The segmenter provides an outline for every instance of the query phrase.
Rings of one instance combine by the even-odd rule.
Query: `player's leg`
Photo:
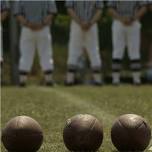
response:
[[[0,31],[1,35],[0,48],[0,63],[2,67],[3,59],[3,43],[2,45],[3,41],[2,34],[2,28],[0,23]]]
[[[120,72],[121,68],[122,60],[124,54],[125,48],[125,30],[123,24],[118,21],[114,21],[112,27],[112,41],[113,45],[112,60],[112,83],[116,85],[120,83]]]
[[[140,26],[141,26],[139,22],[134,22],[133,25],[128,28],[127,35],[128,45],[128,49],[129,57],[131,61],[131,66],[133,81],[134,84],[140,84],[141,82],[141,71],[140,73],[141,69],[140,56]]]
[[[87,52],[85,47],[81,49],[83,50],[82,51],[79,57],[78,56],[77,67],[77,71],[76,76],[77,82],[83,84],[85,81],[85,77],[87,72],[88,66],[87,54],[85,53]]]
[[[149,47],[149,51],[148,54],[149,58],[147,66],[146,75],[146,79],[147,77],[148,82],[152,83],[152,42],[151,43]],[[152,39],[150,40],[152,41]]]
[[[98,32],[97,26],[96,24],[92,26],[90,30],[86,33],[85,37],[86,41],[85,43],[89,57],[90,58],[91,66],[93,73],[93,84],[97,85],[101,85],[102,84],[101,71],[101,61],[99,47]]]
[[[2,78],[2,74],[3,60],[3,43],[2,45],[3,41],[2,30],[1,23],[0,26],[0,35],[1,33],[0,37],[1,35],[0,46],[0,83],[2,84],[3,83]]]
[[[25,28],[23,28],[21,33],[20,44],[20,52],[19,69],[19,74],[20,72],[19,81],[21,86],[24,86],[26,84],[27,78],[28,73],[30,72],[33,61],[35,50],[35,40],[34,35],[29,29]]]
[[[52,40],[49,27],[46,27],[39,32],[37,34],[37,40],[38,52],[40,59],[40,63],[42,68],[44,72],[45,79],[46,85],[50,85],[49,86],[53,85],[53,78],[52,74],[54,69],[53,57],[52,57],[53,52],[52,45]]]
[[[67,85],[71,85],[75,83],[75,76],[77,69],[77,65],[78,59],[81,54],[82,48],[82,43],[83,39],[82,38],[83,34],[81,29],[79,25],[73,21],[72,21],[71,25],[70,34],[69,46],[68,59],[68,69],[66,77],[66,83]]]

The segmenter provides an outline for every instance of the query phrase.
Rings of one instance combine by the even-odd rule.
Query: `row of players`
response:
[[[20,53],[19,68],[20,76],[19,78],[21,86],[25,86],[27,81],[27,76],[31,69],[35,52],[37,48],[40,59],[41,66],[44,72],[45,80],[47,85],[53,85],[53,76],[54,67],[52,55],[53,52],[51,38],[50,27],[52,23],[53,16],[57,13],[56,5],[54,1],[15,1],[13,7],[14,7],[13,11],[16,18],[18,20],[22,27],[20,39]],[[67,1],[66,2],[67,11],[71,18],[69,46],[68,61],[67,60],[68,69],[66,77],[66,85],[74,85],[75,83],[77,69],[79,62],[79,57],[82,56],[84,47],[89,58],[92,71],[93,85],[101,85],[103,82],[101,74],[102,64],[99,48],[97,21],[100,19],[104,5],[103,1]],[[147,10],[150,9],[152,10],[151,1],[148,2],[144,1],[111,1],[107,2],[109,14],[113,17],[112,32],[112,40],[113,44],[112,59],[112,82],[116,85],[120,83],[120,79],[121,63],[124,55],[125,47],[127,47],[129,59],[130,59],[131,65],[133,83],[137,85],[141,83],[140,45],[140,31],[141,27],[140,20]],[[6,18],[9,8],[8,1],[1,1],[1,22]],[[2,62],[2,56],[1,59]]]

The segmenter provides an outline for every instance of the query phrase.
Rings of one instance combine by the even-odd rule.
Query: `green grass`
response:
[[[43,129],[45,137],[43,145],[39,151],[40,152],[68,152],[64,146],[62,136],[62,132],[66,119],[76,114],[83,113],[93,114],[95,116],[103,123],[104,129],[104,140],[99,152],[110,152],[115,150],[111,142],[110,137],[110,129],[114,120],[120,115],[128,113],[135,113],[140,115],[144,117],[150,124],[152,129],[152,90],[151,86],[146,86],[136,87],[127,85],[116,87],[110,86],[97,87],[85,86],[70,87],[58,86],[53,88],[49,88],[36,86],[27,86],[27,88],[9,87],[3,87],[1,91],[2,100],[1,109],[1,114],[2,128],[9,119],[18,115],[27,115],[32,117],[38,121],[41,125]],[[2,152],[5,152],[3,145],[2,147]]]

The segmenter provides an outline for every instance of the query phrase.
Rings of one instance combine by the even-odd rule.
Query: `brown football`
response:
[[[38,123],[38,122],[31,118],[27,116],[18,116],[8,121],[8,122],[5,127],[2,131],[2,141],[6,149],[10,152],[36,152],[40,147],[43,141],[43,132],[41,127]]]
[[[113,125],[112,129],[111,130],[111,138],[114,145],[119,151],[142,151],[146,149],[149,144],[151,137],[151,131],[150,126],[146,123],[145,119],[140,116],[133,114],[125,114],[127,115],[123,115],[118,118]]]
[[[67,120],[63,133],[63,137],[65,145],[70,151],[89,151],[93,152],[97,151],[102,143],[103,137],[103,128],[101,124],[98,119],[91,115],[85,114],[79,114]]]

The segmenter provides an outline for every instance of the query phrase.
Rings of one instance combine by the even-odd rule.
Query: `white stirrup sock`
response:
[[[53,81],[53,77],[52,74],[45,74],[44,78],[45,76],[45,81],[48,82],[52,82]]]
[[[141,74],[138,70],[137,72],[133,72],[132,75],[133,79],[133,83],[138,84],[142,83],[141,82],[141,77],[140,79],[141,75]]]
[[[112,75],[112,83],[115,84],[121,83],[120,82],[120,72],[113,72]]]
[[[67,74],[67,78],[66,79],[67,83],[73,83],[75,79],[75,73],[73,72],[68,72]]]
[[[26,83],[27,79],[27,75],[20,75],[20,79],[19,77],[20,81],[20,83]]]
[[[102,83],[101,73],[94,73],[93,76],[93,80],[98,83]]]

